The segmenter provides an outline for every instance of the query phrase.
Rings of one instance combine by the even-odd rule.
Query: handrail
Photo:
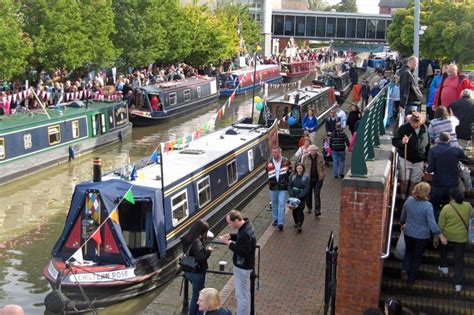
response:
[[[381,255],[380,259],[387,259],[390,255],[391,242],[393,227],[394,216],[396,199],[396,195],[398,180],[398,154],[399,153],[395,152],[392,166],[394,170],[392,173],[393,175],[393,181],[392,196],[391,209],[389,225],[389,231],[386,243],[386,251]],[[404,113],[399,113],[399,121],[398,128],[404,123]]]

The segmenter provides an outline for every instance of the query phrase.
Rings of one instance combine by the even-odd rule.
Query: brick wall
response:
[[[377,307],[379,303],[383,266],[383,262],[380,257],[385,248],[388,217],[389,213],[388,206],[390,206],[391,148],[387,147],[386,151],[376,153],[376,161],[368,162],[369,174],[368,178],[354,178],[346,177],[342,183],[341,196],[339,242],[339,251],[337,271],[336,308],[336,314],[361,314],[367,307]]]

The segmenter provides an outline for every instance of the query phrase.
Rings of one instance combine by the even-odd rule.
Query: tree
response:
[[[10,79],[15,76],[23,74],[27,63],[27,58],[32,50],[32,44],[30,39],[22,31],[23,17],[19,13],[19,8],[15,2],[11,0],[0,0],[0,7],[2,8],[0,11],[0,33],[0,78],[6,79]]]
[[[308,0],[308,6],[310,10],[317,11],[327,11],[332,7],[324,0]]]
[[[340,0],[342,1],[338,4],[333,5],[332,8],[336,10],[338,12],[358,12],[358,8],[357,5],[356,0]]]
[[[420,55],[423,58],[436,59],[443,61],[456,61],[462,65],[474,61],[474,5],[470,3],[453,3],[447,0],[432,0],[421,3],[420,24],[427,26],[427,30],[420,37]],[[402,55],[407,56],[413,53],[414,13],[413,5],[410,7],[396,12],[388,29],[387,38],[392,49],[399,51]]]

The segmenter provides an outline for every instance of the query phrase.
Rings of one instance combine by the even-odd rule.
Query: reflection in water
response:
[[[1,187],[0,196],[0,285],[0,305],[15,303],[22,305],[26,314],[38,314],[44,311],[43,299],[50,290],[42,275],[42,269],[49,262],[51,249],[62,230],[74,187],[77,183],[92,178],[92,158],[99,155],[102,160],[102,172],[105,173],[133,161],[151,154],[159,143],[189,134],[206,123],[225,100],[193,113],[188,117],[183,117],[152,127],[134,128],[132,139],[97,151],[95,153],[80,157],[70,163],[65,163]],[[227,108],[222,120],[218,121],[216,128],[226,126],[239,118],[250,115],[252,99],[251,95],[236,98],[234,103]],[[129,307],[135,307],[135,311],[131,310],[125,313],[132,314],[144,308],[160,291],[155,291],[150,294],[112,307],[103,314],[114,314],[121,313]],[[255,111],[255,117],[259,112]]]

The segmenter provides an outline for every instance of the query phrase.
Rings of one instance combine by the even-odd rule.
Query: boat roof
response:
[[[256,139],[264,132],[268,129],[260,125],[242,124],[237,123],[233,125],[211,133],[189,143],[187,147],[182,150],[174,150],[163,154],[163,177],[165,187],[189,175],[199,173],[207,165],[219,160],[230,152],[236,151],[240,147],[251,142]],[[151,164],[137,170],[137,180],[128,181],[135,185],[146,186],[154,188],[161,188],[161,164]],[[122,178],[117,172],[104,175],[103,180],[116,179]],[[141,171],[145,173],[144,179],[139,179]]]
[[[278,103],[284,103],[292,105],[301,105],[314,98],[329,90],[329,87],[312,86],[308,86],[303,88],[290,91],[284,95],[278,96],[271,99],[267,101],[267,104]],[[299,99],[298,104],[295,104],[295,96],[299,93]]]
[[[166,82],[158,83],[154,85],[143,86],[140,88],[148,93],[155,94],[161,91],[168,90],[168,89],[172,90],[172,89],[185,87],[195,85],[202,82],[202,83],[216,80],[215,77],[201,76],[194,76],[196,77],[187,78],[183,80],[172,81]]]
[[[247,68],[242,68],[237,70],[231,71],[231,74],[238,75],[242,75],[255,72],[253,67],[245,67]],[[279,68],[278,65],[272,64],[268,64],[264,65],[257,65],[257,71],[261,71],[273,68]]]
[[[99,101],[89,100],[87,108],[85,107],[86,101],[75,101],[61,104],[60,108],[56,109],[54,106],[50,106],[46,109],[51,118],[50,120],[43,110],[39,109],[31,110],[24,113],[16,113],[12,115],[8,115],[0,116],[0,134],[20,129],[24,129],[30,126],[36,126],[42,123],[47,123],[55,121],[61,121],[82,115],[84,115],[89,112],[93,112],[101,109],[109,107],[114,104],[118,104],[123,101]],[[84,104],[84,106],[74,106],[75,102],[77,104]]]

